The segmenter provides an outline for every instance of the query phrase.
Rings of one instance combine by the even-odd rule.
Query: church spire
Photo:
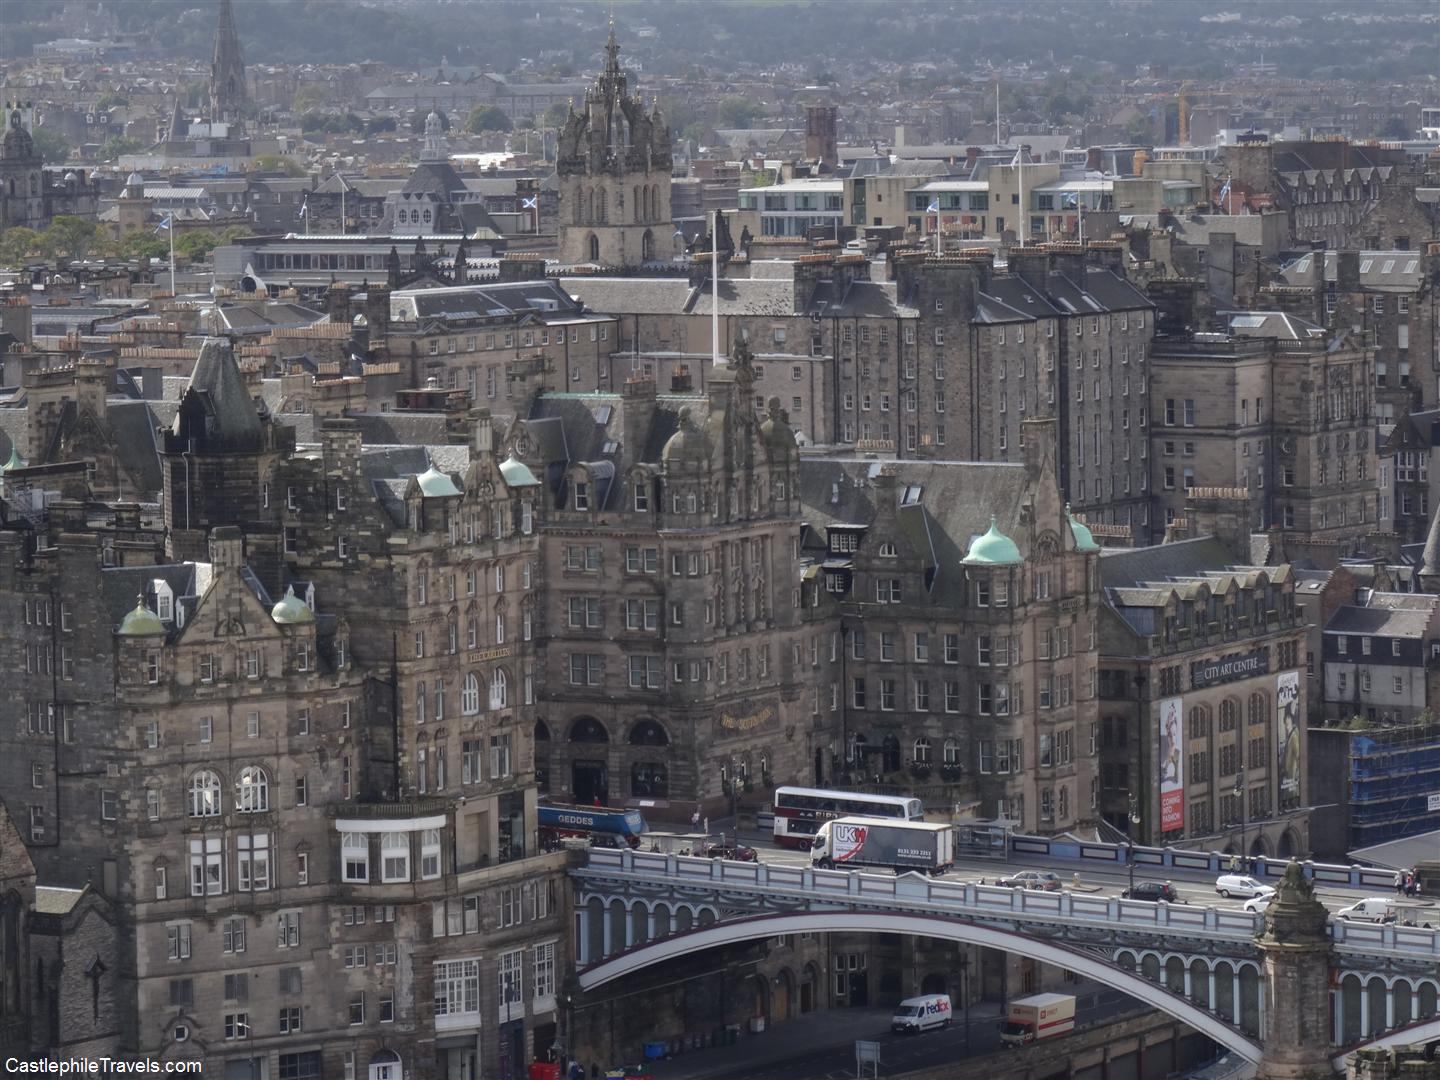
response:
[[[231,138],[241,134],[243,123],[243,110],[247,98],[244,65],[233,17],[232,0],[220,0],[211,77],[210,93],[211,121],[231,124]]]

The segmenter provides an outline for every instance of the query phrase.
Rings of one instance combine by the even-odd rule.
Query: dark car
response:
[[[1125,889],[1121,894],[1121,898],[1164,903],[1177,903],[1181,902],[1173,885],[1168,882],[1139,882],[1134,887]]]
[[[756,850],[745,845],[734,842],[725,841],[711,844],[704,848],[704,853],[706,857],[748,862],[758,862],[758,854]]]

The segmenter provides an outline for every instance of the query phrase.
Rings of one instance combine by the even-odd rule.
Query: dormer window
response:
[[[162,581],[154,582],[156,593],[156,614],[162,622],[171,622],[174,617],[174,611],[173,596],[167,584]]]
[[[636,512],[649,512],[649,495],[646,480],[637,480],[633,486],[633,507]]]
[[[590,506],[590,485],[586,482],[578,482],[575,484],[574,505],[575,510],[589,510]]]

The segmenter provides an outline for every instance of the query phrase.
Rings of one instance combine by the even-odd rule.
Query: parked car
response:
[[[1054,872],[1044,871],[1027,870],[1018,872],[997,880],[996,884],[1001,887],[1018,888],[1047,891],[1059,891],[1062,887],[1062,882]]]
[[[1260,896],[1253,897],[1245,901],[1243,906],[1245,911],[1252,914],[1256,914],[1264,912],[1274,900],[1275,896],[1274,891]]]
[[[1121,898],[1161,903],[1180,903],[1181,901],[1173,885],[1169,882],[1150,882],[1138,882],[1134,887],[1125,889],[1121,894]]]
[[[703,849],[705,857],[747,862],[758,862],[758,854],[755,849],[737,842],[732,842],[727,840],[710,844]]]
[[[1338,911],[1335,916],[1339,919],[1349,921],[1362,921],[1379,923],[1395,920],[1396,905],[1393,900],[1381,897],[1366,898]]]
[[[1251,898],[1273,895],[1274,889],[1247,875],[1227,875],[1218,877],[1215,887],[1218,894],[1227,899],[1232,897]]]

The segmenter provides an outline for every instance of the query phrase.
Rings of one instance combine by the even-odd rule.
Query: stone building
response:
[[[1358,589],[1355,603],[1341,605],[1324,624],[1320,658],[1323,672],[1323,714],[1327,721],[1347,721],[1355,717],[1388,724],[1409,722],[1431,709],[1437,697],[1432,688],[1436,641],[1440,639],[1440,596]]]
[[[531,649],[535,484],[496,460],[481,416],[470,445],[363,449],[355,421],[330,420],[317,449],[296,455],[292,432],[261,416],[225,342],[207,341],[159,449],[165,477],[162,494],[175,562],[110,566],[108,521],[97,529],[83,502],[55,502],[37,527],[0,529],[0,602],[19,631],[0,642],[0,665],[19,677],[0,707],[0,787],[20,797],[22,833],[42,880],[55,885],[53,935],[66,937],[66,996],[93,988],[101,1005],[64,1029],[76,1052],[97,1046],[169,1060],[203,1058],[208,1071],[249,1075],[507,1075],[549,1052],[558,1035],[556,988],[567,962],[563,855],[536,851]]]
[[[1157,339],[1152,348],[1150,457],[1156,509],[1167,525],[1183,517],[1187,494],[1204,486],[1246,490],[1250,530],[1276,530],[1293,557],[1297,544],[1307,544],[1318,565],[1333,565],[1339,557],[1354,553],[1378,526],[1376,486],[1379,472],[1374,427],[1373,347],[1346,334],[1335,335],[1289,316],[1251,312],[1230,317],[1231,333]]]
[[[1020,460],[1022,421],[1055,416],[1065,450],[1058,456],[1062,489],[1089,521],[1128,527],[1141,542],[1149,537],[1147,357],[1153,329],[1152,304],[1122,276],[1117,247],[1054,245],[1047,249],[1012,252],[1009,272],[998,272],[988,252],[940,258],[919,252],[891,251],[885,280],[872,279],[872,264],[865,256],[819,253],[798,258],[783,277],[766,272],[719,282],[720,348],[725,353],[737,339],[746,340],[757,359],[757,408],[771,395],[780,397],[805,443],[896,455],[900,458],[945,457],[995,461]],[[618,351],[664,384],[705,387],[709,366],[712,289],[701,267],[692,280],[578,276],[561,280],[587,307],[619,317]]]
[[[1296,602],[1290,566],[1245,566],[1248,538],[1237,528],[1239,491],[1195,491],[1190,521],[1195,538],[1111,555],[1100,562],[1105,601],[1099,621],[1099,743],[1102,813],[1108,822],[1140,843],[1203,842],[1250,854],[1288,857],[1309,850],[1304,768],[1306,733],[1305,624]]]
[[[27,117],[33,116],[33,107],[16,102],[0,111],[4,121],[3,139],[0,143],[0,230],[13,227],[25,227],[37,230],[45,229],[58,214],[92,218],[97,214],[99,193],[95,184],[88,179],[84,169],[46,170],[41,155],[35,151],[33,136],[26,126]]]
[[[634,267],[666,256],[673,248],[670,193],[672,158],[671,135],[657,104],[647,112],[640,98],[629,92],[628,75],[619,67],[619,47],[612,28],[605,50],[607,63],[595,83],[586,93],[581,110],[571,112],[558,136],[557,167],[560,189],[559,259],[570,264],[588,263],[619,267]]]
[[[1260,292],[1257,308],[1273,307],[1338,332],[1365,336],[1375,347],[1374,375],[1377,422],[1384,424],[1400,421],[1406,413],[1440,406],[1435,363],[1440,342],[1436,337],[1434,294],[1440,283],[1440,244],[1432,243],[1415,250],[1322,251],[1300,255],[1279,269],[1275,282]]]
[[[810,715],[814,784],[887,784],[920,794],[936,808],[968,807],[985,818],[1006,818],[1024,833],[1091,832],[1098,821],[1095,658],[1099,547],[1065,505],[1058,483],[1056,422],[1028,420],[1023,464],[864,461],[806,458],[799,468],[803,506],[800,665],[810,669],[800,711]]]
[[[793,558],[799,511],[798,448],[778,401],[772,398],[763,421],[753,407],[753,360],[742,342],[701,393],[657,395],[653,381],[634,377],[620,394],[540,393],[520,416],[507,439],[514,468],[535,477],[543,589],[536,627],[540,786],[562,802],[621,804],[642,798],[718,811],[737,780],[748,790],[804,774],[810,750],[795,726],[801,683]]]

